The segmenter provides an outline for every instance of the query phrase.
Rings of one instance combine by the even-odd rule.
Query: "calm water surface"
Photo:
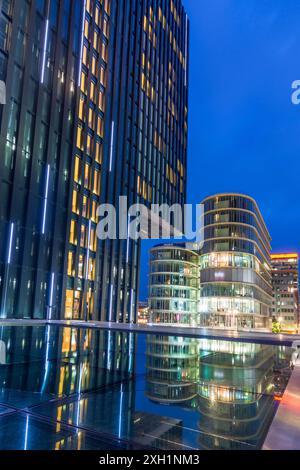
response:
[[[191,450],[196,449],[256,449],[261,447],[290,375],[289,364],[291,349],[283,347],[216,340],[197,339],[50,326],[1,326],[0,331],[0,449],[165,449]]]

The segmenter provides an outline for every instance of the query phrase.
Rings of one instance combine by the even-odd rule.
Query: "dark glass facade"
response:
[[[140,243],[128,240],[99,241],[96,236],[98,205],[103,202],[118,205],[118,196],[128,196],[128,205],[135,203],[185,203],[188,99],[188,20],[181,1],[113,0],[51,0],[25,1],[7,0],[1,5],[0,79],[7,84],[7,104],[0,109],[0,133],[2,157],[0,161],[1,190],[0,217],[0,277],[1,317],[16,318],[60,318],[90,320],[135,321],[138,293]]]

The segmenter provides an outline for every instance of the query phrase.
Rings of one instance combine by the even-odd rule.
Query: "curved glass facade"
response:
[[[270,323],[272,296],[270,261],[270,236],[257,205],[253,199],[247,196],[236,194],[225,194],[209,197],[203,201],[204,209],[204,244],[200,257],[200,295],[199,308],[201,315],[201,326],[207,326],[237,328],[268,328]]]
[[[151,400],[161,402],[182,402],[190,400],[196,396],[196,385],[199,375],[198,352],[198,341],[195,339],[190,339],[186,338],[148,335],[146,345],[146,368],[147,372],[146,383],[146,394]]]
[[[197,253],[189,250],[183,245],[160,245],[152,249],[150,253],[149,305],[150,309],[150,322],[154,323],[175,324],[187,326],[196,326],[198,323],[198,304],[199,282],[199,258]]]
[[[273,410],[272,406],[273,398],[271,393],[274,389],[273,378],[273,368],[275,353],[275,349],[271,346],[241,343],[230,343],[223,341],[200,340],[202,356],[200,360],[200,371],[198,391],[198,409],[201,414],[201,430],[204,432],[199,435],[201,445],[205,448],[228,449],[241,449],[245,442],[251,445],[255,442],[263,440],[266,424],[270,421]],[[230,440],[222,440],[223,435],[230,435]]]
[[[281,396],[285,381],[281,372],[288,367],[290,354],[289,349],[284,347],[279,348],[269,345],[256,344],[218,340],[148,335],[146,342],[146,395],[151,401],[164,405],[175,405],[195,415],[191,420],[188,431],[190,445],[202,449],[252,449],[259,448],[274,414],[276,407],[275,395]]]

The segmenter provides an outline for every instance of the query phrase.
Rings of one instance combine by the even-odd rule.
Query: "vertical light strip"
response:
[[[108,334],[107,357],[107,369],[110,370],[111,368],[111,331],[109,330]]]
[[[187,72],[188,56],[187,58],[188,52],[188,17],[186,13],[186,26],[185,43],[185,86],[187,86]]]
[[[83,48],[84,34],[84,30],[86,14],[86,0],[84,0],[83,6],[82,23],[81,37],[80,50],[80,54],[79,58],[80,62],[79,64],[78,81],[78,85],[80,88],[81,84],[81,80],[82,62]]]
[[[122,422],[123,416],[122,418],[123,401],[123,394],[124,396],[123,389],[123,383],[121,384],[120,397],[120,401],[119,416],[119,420],[118,433],[119,439],[121,438],[122,428]]]
[[[11,223],[10,228],[9,244],[8,251],[7,260],[7,264],[10,264],[11,262],[12,247],[14,231],[14,223]]]
[[[130,374],[133,370],[133,363],[134,353],[133,342],[134,340],[133,333],[129,333],[129,360],[128,371]]]
[[[54,282],[55,274],[53,273],[52,272],[51,277],[50,291],[49,308],[49,316],[48,320],[51,320],[52,315],[53,301],[54,286]]]
[[[49,21],[47,18],[46,23],[45,32],[43,48],[43,56],[42,65],[41,78],[41,82],[43,85],[45,76],[46,58],[47,47],[49,28]]]
[[[113,293],[113,284],[111,284],[110,287],[110,297],[109,314],[109,322],[113,321],[112,320],[112,309]]]
[[[87,252],[86,263],[85,278],[87,281],[88,277],[88,270],[89,264],[90,250],[90,246],[91,228],[91,220],[89,221],[88,232],[88,243]]]
[[[130,215],[128,215],[127,226],[127,239],[126,256],[126,262],[128,265],[129,259],[129,229],[130,219]]]
[[[47,210],[48,195],[49,187],[50,170],[50,166],[48,163],[47,167],[46,182],[44,198],[44,204],[43,215],[42,234],[46,234],[45,233],[46,216]]]
[[[113,171],[112,170],[112,160],[113,156],[114,140],[114,121],[112,121],[111,130],[111,134],[110,151],[110,157],[109,172]]]
[[[83,374],[84,364],[81,364],[80,369],[79,377],[78,390],[78,396],[77,411],[76,424],[78,428],[80,421],[80,414],[81,398],[81,394],[82,378]]]
[[[131,297],[130,312],[130,322],[132,322],[133,310],[133,303],[134,291],[135,290],[131,289]]]
[[[24,441],[24,450],[27,450],[28,444],[28,437],[29,421],[29,415],[27,415],[26,418],[25,436]]]
[[[45,337],[46,345],[45,364],[45,370],[43,382],[41,389],[41,394],[43,394],[45,389],[49,368],[49,356],[50,338],[50,325],[47,325],[46,330],[46,339]]]

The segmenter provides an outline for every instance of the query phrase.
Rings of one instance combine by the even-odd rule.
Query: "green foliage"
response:
[[[273,321],[272,324],[272,332],[276,334],[279,334],[281,331],[281,326],[279,322],[275,321]]]

